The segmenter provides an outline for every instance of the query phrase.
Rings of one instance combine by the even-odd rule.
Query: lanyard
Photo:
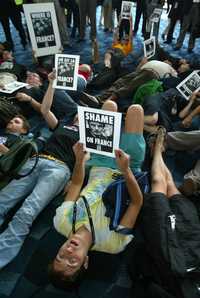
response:
[[[86,209],[88,217],[91,230],[92,236],[92,243],[91,248],[95,243],[95,233],[92,217],[89,205],[85,197],[84,196],[80,197],[83,199]],[[72,227],[72,231],[75,235],[76,214],[77,216],[77,204],[75,201],[74,205],[73,214]]]

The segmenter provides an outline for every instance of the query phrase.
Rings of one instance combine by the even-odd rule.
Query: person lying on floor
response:
[[[172,88],[164,92],[150,96],[146,96],[143,101],[142,105],[144,109],[145,117],[144,115],[145,130],[150,132],[155,129],[155,126],[162,125],[169,131],[184,130],[182,131],[190,130],[194,130],[199,129],[200,125],[200,119],[199,114],[200,110],[199,103],[200,92],[194,92],[188,100],[182,97],[177,90]]]
[[[127,244],[131,241],[133,237],[131,233],[142,205],[142,194],[135,178],[133,172],[140,171],[144,159],[145,149],[145,142],[143,136],[143,112],[142,107],[133,104],[128,110],[125,123],[125,132],[122,132],[120,144],[120,149],[115,152],[116,157],[112,158],[100,155],[92,157],[91,168],[87,185],[81,190],[85,173],[86,154],[81,144],[77,144],[75,148],[76,160],[71,183],[67,194],[62,205],[56,210],[56,214],[54,218],[54,225],[57,231],[69,239],[60,248],[55,258],[49,267],[49,276],[52,282],[55,286],[64,288],[68,286],[88,267],[88,253],[90,249],[106,253],[116,254],[124,250]],[[131,202],[116,231],[110,231],[109,226],[110,220],[105,215],[105,207],[102,200],[102,195],[104,191],[111,182],[115,180],[115,176],[119,171],[123,174],[131,197]],[[108,101],[103,104],[103,109],[116,111],[117,107],[114,102]],[[87,201],[85,207],[83,196]],[[91,215],[87,214],[90,207]],[[124,229],[129,233],[123,234]],[[75,213],[77,213],[77,220],[75,220]]]
[[[87,87],[87,89],[104,89],[111,86],[111,84],[121,76],[128,72],[125,68],[122,67],[121,63],[124,58],[130,53],[131,53],[133,48],[132,43],[133,36],[132,32],[133,31],[129,29],[132,28],[132,16],[131,18],[126,20],[128,22],[129,28],[128,33],[125,34],[121,36],[119,36],[119,32],[121,25],[122,20],[120,20],[119,24],[115,30],[113,38],[112,46],[107,49],[105,53],[104,60],[104,66],[97,75],[95,75],[93,79],[89,83]]]
[[[176,297],[199,297],[198,285],[195,281],[195,276],[198,276],[198,269],[200,258],[200,219],[195,205],[177,189],[172,176],[163,159],[162,153],[164,149],[165,130],[159,129],[155,143],[152,148],[151,184],[151,193],[146,195],[141,216],[141,221],[144,238],[146,244],[145,248],[148,258],[145,265],[149,267],[143,272],[148,274],[148,280],[151,280]],[[190,278],[191,280],[191,289],[190,288]],[[191,296],[189,293],[192,288]]]
[[[44,82],[38,74],[33,72],[27,71],[26,78],[25,82],[29,85],[24,88],[20,89],[12,98],[15,106],[19,109],[20,113],[24,115],[30,122],[32,124],[41,122],[41,116],[39,119],[39,114],[32,107],[32,98],[39,103],[41,103],[47,89],[48,85],[46,81]],[[58,119],[62,120],[63,118],[70,123],[74,117],[77,112],[77,105],[69,95],[65,91],[56,89],[54,93],[54,98],[52,106],[52,111]],[[34,129],[34,133],[37,133],[37,128],[36,131]],[[31,104],[26,104],[29,102]],[[1,114],[0,117],[1,120]],[[14,118],[14,113],[13,116]]]
[[[63,123],[58,121],[54,114],[50,111],[55,90],[51,87],[56,74],[52,73],[49,76],[49,86],[41,105],[32,98],[31,104],[41,110],[41,112],[49,127],[54,132],[47,141],[39,156],[38,162],[35,168],[31,174],[18,180],[14,179],[0,191],[0,226],[2,225],[9,210],[15,206],[19,202],[24,200],[20,208],[16,212],[8,226],[0,235],[0,268],[6,266],[17,255],[21,248],[25,239],[29,233],[32,223],[39,214],[55,196],[61,192],[69,179],[74,165],[74,154],[72,148],[79,138],[78,127],[73,125],[69,127]],[[3,143],[0,147],[1,153],[4,154],[9,150],[9,145],[12,140],[10,138],[17,137],[28,132],[28,125],[26,120],[21,116],[17,116],[8,122],[5,135],[2,135],[3,139]],[[24,174],[30,171],[35,163],[35,157],[30,158],[24,165],[20,171],[20,174]]]

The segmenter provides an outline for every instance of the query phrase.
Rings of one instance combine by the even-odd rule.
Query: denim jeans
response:
[[[64,187],[70,176],[70,171],[66,164],[59,162],[40,158],[35,169],[30,175],[18,180],[13,180],[4,188],[0,192],[0,225],[4,220],[5,216],[9,210],[25,197],[26,197],[22,205],[13,217],[7,228],[0,236],[0,268],[1,268],[8,264],[18,253],[27,235],[29,234],[30,228],[33,222],[38,215],[47,205]],[[33,166],[35,159],[31,158],[23,167],[20,173],[27,173]]]

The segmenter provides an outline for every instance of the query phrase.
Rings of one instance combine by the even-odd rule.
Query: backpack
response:
[[[16,141],[14,143],[9,149],[9,151],[2,155],[1,154],[0,161],[0,189],[1,189],[7,185],[12,179],[19,179],[24,177],[27,176],[32,173],[36,166],[38,161],[39,156],[38,155],[38,149],[36,143],[31,139],[25,139],[21,137],[18,137]],[[35,161],[35,163],[32,169],[27,173],[23,174],[19,174],[19,172],[22,167],[25,163],[33,154],[36,156]]]
[[[105,216],[110,218],[110,227],[109,225],[110,230],[116,230],[120,222],[120,220],[125,212],[129,204],[130,200],[128,189],[127,189],[125,180],[123,176],[119,175],[116,180],[109,185],[108,186],[104,192],[103,191],[102,198],[103,202],[106,208],[106,211]],[[134,175],[139,185],[142,192],[143,193],[147,193],[149,190],[148,172],[138,172],[133,174]]]

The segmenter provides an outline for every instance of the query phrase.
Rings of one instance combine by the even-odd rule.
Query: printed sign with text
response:
[[[58,53],[61,47],[60,35],[59,32],[56,15],[54,5],[53,3],[42,3],[38,4],[27,4],[23,5],[26,20],[31,40],[33,50],[36,56],[41,56],[53,54]]]
[[[56,81],[55,79],[53,86],[53,87],[59,89],[73,90],[77,90],[78,71],[80,56],[76,55],[58,54],[55,57]]]
[[[133,3],[128,1],[122,1],[121,12],[121,19],[130,19],[130,18],[132,14]]]
[[[79,124],[80,130],[80,142],[84,144],[87,151],[113,157],[115,157],[114,150],[119,148],[120,135],[121,125],[121,113],[112,112],[103,110],[88,108],[79,106],[78,109]]]
[[[150,58],[154,56],[155,54],[156,47],[155,36],[153,36],[149,39],[144,41],[144,57]]]
[[[192,93],[200,90],[200,70],[196,71],[194,71],[187,77],[176,87],[178,91],[182,94],[182,96],[188,100],[192,94]]]

